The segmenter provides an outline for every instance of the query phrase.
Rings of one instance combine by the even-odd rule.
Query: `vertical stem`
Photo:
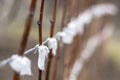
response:
[[[20,76],[19,73],[18,73],[14,71],[14,75],[13,80],[20,80]]]
[[[65,55],[63,56],[67,57],[67,59],[63,58],[65,59],[64,65],[65,63],[64,74],[64,79],[66,79],[69,75],[70,71],[70,67],[71,68],[73,64],[75,59],[76,59],[77,55],[77,51],[80,49],[77,47],[80,47],[81,41],[81,36],[80,35],[76,35],[74,38],[73,43],[72,42],[71,46],[67,46],[67,47],[64,52]],[[79,11],[81,12],[81,10],[84,11],[82,10],[86,8],[87,5],[88,7],[88,4],[89,0],[81,0],[78,2],[82,1],[82,3],[79,3],[80,9]],[[75,12],[78,14],[79,14],[79,12]],[[74,52],[74,56],[73,54]],[[76,4],[77,4],[77,3],[76,2]],[[85,4],[82,4],[83,3]],[[76,6],[75,5],[75,7],[76,7]],[[74,12],[74,11],[73,10],[73,12]]]
[[[58,69],[59,62],[60,60],[60,55],[61,51],[60,47],[58,47],[58,51],[57,51],[55,63],[54,68],[52,79],[52,80],[56,80]],[[63,10],[61,24],[61,31],[63,29],[64,25],[66,12],[67,4],[67,0],[64,0],[63,5]]]
[[[74,14],[75,9],[74,11],[75,7],[76,0],[70,0],[70,6],[68,18],[67,23],[71,21],[71,18]]]
[[[27,41],[29,34],[32,22],[33,19],[36,6],[36,4],[37,0],[32,0],[30,6],[29,11],[29,15],[28,15],[26,20],[24,32],[22,38],[19,49],[18,55],[23,56],[24,52],[26,47]],[[15,72],[14,73],[14,79],[12,80],[20,80],[20,78],[19,73]]]
[[[54,34],[55,23],[56,23],[57,12],[58,0],[55,0],[54,7],[53,16],[51,21],[49,22],[51,22],[50,33],[50,37],[52,38]]]
[[[38,26],[39,30],[38,28],[39,34],[39,45],[42,45],[42,29],[43,17],[44,8],[44,4],[45,0],[42,0],[41,4],[40,13],[38,24]],[[39,71],[38,80],[42,80],[42,70],[39,69]]]
[[[76,11],[76,16],[75,14],[76,18],[79,14],[80,6],[80,1],[82,0],[77,0],[76,6],[77,10]]]
[[[79,13],[83,12],[88,6],[90,1],[91,0],[82,0],[78,1],[81,3],[79,10]]]
[[[38,0],[32,0],[29,11],[30,11],[28,16],[27,17],[25,25],[24,33],[23,34],[20,46],[18,54],[22,56],[24,52],[26,47],[27,41],[29,34],[32,22],[35,10],[36,6],[36,1]]]
[[[63,6],[63,10],[61,23],[61,31],[63,29],[65,20],[66,13],[67,5],[67,0],[64,0]]]
[[[72,49],[71,54],[73,53],[76,53],[73,55],[71,55],[70,64],[69,62],[70,68],[72,66],[77,56],[77,52],[79,49],[81,41],[81,38],[80,40],[81,36],[80,35],[76,35],[73,42],[75,43],[72,45]],[[89,4],[87,3],[91,0],[82,0],[84,4],[81,5],[83,6],[79,6],[83,9],[81,9],[82,11],[86,9],[86,8]]]
[[[39,28],[39,43],[41,46],[42,42],[42,29],[43,17],[44,8],[44,4],[45,0],[42,0],[41,4],[40,13],[38,24]]]
[[[44,80],[50,80],[50,72],[52,60],[52,50],[50,50],[50,52],[48,56],[49,58],[47,66],[46,77],[46,79]]]
[[[52,77],[52,80],[56,80],[57,77],[58,67],[60,59],[60,54],[62,51],[61,52],[61,47],[59,45],[58,50],[56,55],[55,66],[54,64],[54,69]]]
[[[56,21],[57,11],[58,4],[58,0],[55,0],[54,4],[54,8],[52,20],[49,22],[51,22],[50,33],[50,37],[52,38],[54,34],[54,30]],[[46,76],[46,80],[50,80],[50,72],[52,60],[52,50],[50,50],[49,58],[47,67]]]

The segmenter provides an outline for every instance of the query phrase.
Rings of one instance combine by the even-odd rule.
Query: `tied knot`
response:
[[[52,53],[54,57],[56,55],[56,53],[58,46],[56,38],[48,38],[46,41],[49,49],[52,49]]]
[[[38,58],[38,66],[40,70],[45,70],[45,63],[46,59],[48,56],[49,51],[48,47],[44,45],[40,45],[38,48],[39,57]]]
[[[14,55],[10,58],[13,60],[9,63],[12,69],[19,73],[21,74],[19,75],[31,75],[32,74],[31,69],[31,61],[26,57],[24,56]]]

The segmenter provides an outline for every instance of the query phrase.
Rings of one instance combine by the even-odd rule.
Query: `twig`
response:
[[[64,64],[65,64],[65,68],[64,68],[64,79],[67,78],[69,76],[69,72],[71,67],[72,66],[77,56],[77,52],[78,52],[80,46],[81,40],[80,38],[82,37],[80,35],[76,35],[73,42],[73,44],[71,44],[71,46],[67,46],[67,49],[65,50],[65,57],[69,56],[69,58],[68,58],[69,60],[66,61],[66,59]],[[83,11],[83,9],[85,9],[88,4],[89,0],[82,0],[82,3],[84,3],[84,4],[80,5],[80,11]],[[74,8],[75,8],[75,5]],[[74,52],[74,55],[73,55]],[[80,1],[79,1],[80,2]],[[77,3],[76,3],[77,4]],[[80,4],[81,4],[81,3]],[[82,8],[82,9],[81,8]],[[77,12],[78,13],[78,12]]]
[[[42,0],[41,4],[40,13],[38,24],[39,28],[38,31],[39,29],[39,45],[43,44],[42,43],[42,28],[43,16],[44,8],[44,4],[45,0]],[[39,73],[38,80],[41,80],[42,78],[42,70],[39,69]]]
[[[91,6],[91,0],[81,0],[78,2],[82,3],[80,4],[79,13],[80,13],[84,11],[90,4]]]
[[[74,10],[75,12],[74,8],[75,9],[76,0],[70,0],[70,6],[68,18],[67,23],[71,21],[72,16],[74,16],[74,12],[75,14]]]
[[[50,37],[52,38],[54,34],[55,24],[56,22],[57,12],[58,0],[55,0],[54,8],[52,20],[49,22],[51,22],[50,33]]]
[[[61,31],[63,28],[65,23],[65,19],[67,6],[67,0],[64,0],[63,6],[63,10],[61,23]]]
[[[26,46],[28,37],[29,35],[30,30],[33,18],[36,6],[36,4],[37,0],[32,0],[31,3],[29,11],[30,11],[28,16],[27,17],[25,25],[25,27],[24,31],[20,45],[18,55],[23,56]],[[20,78],[19,73],[15,72],[14,73],[14,79],[12,80],[20,80]]]
[[[77,12],[74,12],[78,10],[75,10],[77,2],[77,0],[70,0],[70,5],[69,14],[67,22],[68,24],[70,22],[72,17],[75,16],[73,17],[77,16],[74,14]],[[64,71],[64,78],[63,76],[64,80],[68,75],[69,73],[68,68],[69,64],[68,61],[69,63],[68,59],[67,62],[65,58],[64,61],[65,59],[64,64],[64,68],[65,66]],[[70,49],[72,45],[71,46],[65,45],[64,44],[65,49],[64,53],[64,57],[67,57],[65,56],[69,54],[69,56],[71,52],[69,52]],[[68,56],[67,58],[69,59]],[[66,51],[67,51],[67,52],[66,53]]]
[[[58,49],[56,56],[56,58],[54,68],[52,79],[52,80],[56,80],[58,69],[58,67],[60,59],[61,49],[60,45],[57,46],[59,46]],[[67,4],[67,0],[64,0],[63,6],[63,10],[61,24],[61,31],[63,29],[65,20],[66,12]]]
[[[73,42],[74,42],[73,46],[72,47],[71,55],[70,64],[69,62],[70,68],[72,66],[77,56],[77,54],[78,51],[80,46],[81,41],[80,37],[81,39],[81,35],[76,35]],[[85,10],[85,9],[89,4],[88,5],[89,0],[82,0],[84,4],[81,6],[79,6],[83,9],[81,10]],[[76,53],[76,54],[72,55],[72,53]]]
[[[61,48],[59,44],[58,51],[56,57],[54,71],[53,70],[53,75],[52,79],[55,80],[56,80],[58,70],[59,60],[60,62],[60,57],[61,49],[59,48]],[[62,17],[61,24],[61,31],[63,29],[64,25],[66,12],[67,4],[67,0],[64,0],[63,9]]]
[[[52,38],[54,34],[54,30],[56,21],[57,11],[58,4],[58,0],[55,0],[54,4],[54,8],[52,20],[49,22],[51,22],[50,33],[50,37]],[[46,76],[46,80],[49,80],[50,78],[50,72],[52,59],[52,50],[50,50],[48,63],[47,67]]]

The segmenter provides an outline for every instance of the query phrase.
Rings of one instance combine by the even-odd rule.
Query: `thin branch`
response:
[[[61,53],[64,53],[62,52],[62,48],[59,46],[61,45],[59,45],[56,56],[56,60],[55,61],[53,74],[52,76],[52,80],[56,80],[57,78],[58,67],[59,65]],[[62,55],[63,55],[64,54],[62,54]]]
[[[30,11],[28,16],[27,17],[25,25],[25,27],[24,31],[20,45],[18,55],[23,56],[24,52],[26,47],[27,41],[29,34],[32,22],[33,19],[36,6],[36,1],[38,0],[32,0],[31,2],[29,11]],[[14,79],[12,80],[20,80],[20,78],[19,73],[15,72],[14,73]]]
[[[44,8],[44,4],[45,0],[42,0],[41,4],[40,13],[38,24],[39,28],[39,43],[41,46],[42,42],[42,29],[43,17]]]
[[[71,21],[71,19],[75,12],[74,13],[75,9],[76,0],[70,0],[70,6],[68,18],[67,23]]]
[[[49,22],[51,22],[50,33],[50,37],[52,38],[54,34],[54,30],[56,21],[57,11],[58,4],[58,0],[55,0],[54,4],[54,8],[52,20]],[[50,80],[50,72],[52,60],[52,50],[50,50],[49,58],[47,67],[46,76],[46,80]]]
[[[52,38],[54,34],[55,24],[56,22],[57,12],[58,0],[55,0],[54,8],[52,20],[49,22],[51,22],[50,33],[50,37]]]
[[[65,19],[67,6],[67,0],[64,0],[63,6],[63,10],[61,23],[61,31],[63,28],[65,23]]]
[[[72,66],[74,62],[77,57],[77,53],[80,48],[81,44],[80,46],[81,42],[81,37],[83,36],[79,35],[76,35],[73,42],[75,43],[72,45],[71,53],[71,57],[69,63],[69,67],[73,67]],[[85,10],[88,5],[90,5],[90,2],[89,4],[87,3],[91,0],[82,0],[83,3],[85,3],[80,6],[81,8],[80,7],[81,11]],[[72,53],[75,53],[73,56]]]
[[[87,7],[91,5],[91,0],[81,0],[78,2],[82,3],[80,4],[79,13],[80,13],[84,11]],[[81,8],[81,6],[82,6],[82,7]]]
[[[58,50],[56,56],[56,58],[54,68],[52,79],[52,80],[56,80],[58,69],[58,67],[60,59],[60,55],[62,51],[61,52],[61,48],[59,44]],[[66,12],[67,4],[67,0],[64,0],[63,5],[63,10],[61,24],[61,31],[63,29],[65,20]]]
[[[71,46],[67,46],[67,49],[65,49],[65,58],[66,56],[69,56],[69,58],[66,58],[70,60],[67,60],[65,59],[65,63],[64,64],[65,64],[65,68],[64,68],[64,79],[67,78],[69,76],[69,72],[72,65],[73,65],[74,61],[76,59],[77,56],[77,52],[79,50],[79,47],[81,42],[81,39],[80,40],[81,36],[78,35],[76,35],[73,42],[73,44],[71,44]],[[79,5],[80,6],[80,12],[81,12],[81,10],[82,10],[86,8],[86,6],[88,6],[88,2],[89,2],[89,0],[82,0],[82,3],[79,3],[83,5]],[[73,52],[76,53],[73,55]],[[77,3],[73,5],[76,5]],[[82,4],[83,2],[84,4]],[[70,20],[70,18],[68,18]],[[78,13],[78,12],[75,12]],[[74,1],[73,1],[74,2]],[[80,2],[80,1],[79,1]],[[72,5],[71,5],[72,6]],[[76,7],[76,6],[75,6]]]
[[[43,44],[42,43],[42,29],[43,17],[44,8],[44,4],[45,0],[42,0],[41,4],[40,13],[38,24],[38,29],[39,27],[38,31],[39,29],[39,45]],[[41,80],[42,78],[42,70],[39,69],[39,73],[38,80]]]

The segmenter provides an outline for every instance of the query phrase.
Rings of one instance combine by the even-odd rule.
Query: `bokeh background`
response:
[[[0,0],[0,61],[1,61],[9,57],[13,54],[17,53],[24,28],[26,17],[28,13],[30,2],[32,0]],[[104,65],[102,65],[102,69],[101,74],[102,74],[102,78],[97,77],[96,79],[90,79],[93,80],[120,80],[120,21],[120,10],[117,15],[115,17],[115,24],[116,26],[115,31],[111,38],[105,43],[103,49],[104,57]],[[32,47],[38,43],[38,28],[37,23],[39,16],[39,9],[41,0],[38,0],[37,5],[36,11],[30,34],[27,46],[26,50]],[[45,5],[44,15],[43,28],[43,39],[46,39],[49,35],[50,24],[49,20],[51,19],[53,10],[53,0],[46,0]],[[27,56],[32,60],[32,68],[33,74],[32,76],[28,76],[22,77],[22,80],[37,80],[37,71],[38,73],[37,64],[37,54],[31,54]],[[5,65],[7,66],[0,68],[0,80],[12,80],[13,74],[13,72],[9,65]],[[63,0],[60,0],[60,2],[57,17],[57,21],[55,31],[55,33],[60,30],[61,19],[63,6]],[[114,3],[118,8],[119,11],[120,7],[120,0],[104,0],[105,2]],[[59,77],[58,75],[57,80],[62,80]],[[59,70],[59,75],[61,75],[60,71]],[[92,0],[93,2],[96,0]],[[68,5],[69,7],[69,3],[68,1]],[[68,12],[66,16],[69,14]],[[89,72],[92,73],[92,71]],[[95,76],[94,73],[93,76]]]

